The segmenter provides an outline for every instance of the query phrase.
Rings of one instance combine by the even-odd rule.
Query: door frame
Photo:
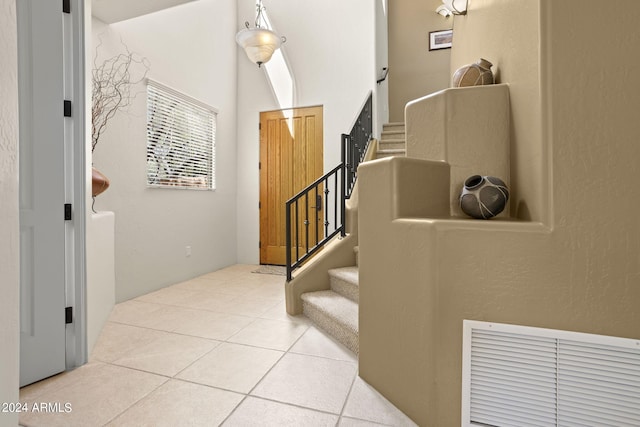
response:
[[[87,124],[87,118],[90,118],[91,100],[91,92],[88,87],[91,82],[86,75],[92,69],[87,50],[92,47],[86,44],[87,33],[91,31],[91,25],[86,26],[86,12],[91,10],[90,6],[86,8],[86,0],[71,0],[70,28],[71,32],[70,36],[72,55],[69,62],[71,73],[69,84],[65,91],[65,96],[72,100],[72,105],[76,105],[72,122],[73,131],[70,146],[69,167],[73,169],[68,172],[67,188],[69,192],[67,197],[74,207],[73,221],[68,222],[66,231],[69,248],[67,252],[67,268],[72,278],[67,284],[67,305],[73,307],[73,323],[67,325],[67,370],[88,363],[87,316],[86,231],[87,218],[90,214],[87,201],[90,197],[91,156],[87,156],[87,148],[91,139],[90,128]]]
[[[258,255],[259,263],[262,264],[262,253],[263,249],[262,245],[266,243],[266,231],[263,226],[263,212],[266,212],[262,208],[263,196],[266,192],[267,184],[269,180],[269,172],[268,168],[262,170],[262,163],[265,159],[266,153],[266,139],[263,143],[262,131],[266,131],[261,128],[263,114],[270,113],[282,112],[283,117],[286,117],[285,111],[294,111],[315,109],[320,108],[322,111],[322,137],[319,143],[322,149],[322,171],[320,177],[324,172],[324,105],[323,104],[312,105],[279,109],[262,111],[259,114],[259,171],[259,242]],[[311,180],[304,185],[310,184],[315,180]]]
[[[88,361],[86,307],[86,231],[87,213],[88,186],[90,159],[87,159],[87,141],[91,141],[86,119],[90,116],[87,111],[91,104],[90,100],[91,92],[87,90],[86,72],[87,68],[85,46],[86,33],[85,22],[85,0],[70,0],[70,13],[63,13],[61,1],[60,11],[63,22],[63,41],[65,49],[63,61],[66,71],[61,84],[64,100],[71,100],[72,116],[64,118],[64,201],[60,200],[61,210],[66,202],[72,204],[72,219],[64,223],[65,305],[73,308],[72,323],[65,325],[65,365],[67,371]],[[32,34],[42,30],[40,28],[31,26],[24,15],[20,15],[15,17],[19,33],[27,30]],[[31,53],[29,43],[18,40],[19,51]]]

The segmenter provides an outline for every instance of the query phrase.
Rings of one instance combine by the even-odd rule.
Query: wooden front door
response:
[[[319,106],[266,112],[260,114],[260,264],[284,265],[286,260],[285,221],[285,202],[323,174],[323,107]],[[316,199],[308,206],[309,218],[316,218]],[[323,230],[314,221],[309,225],[310,235],[316,236],[316,226],[319,233]],[[304,212],[299,212],[299,218],[305,218]]]

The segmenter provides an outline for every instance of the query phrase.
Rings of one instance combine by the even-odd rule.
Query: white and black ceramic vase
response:
[[[465,214],[477,219],[488,219],[497,215],[504,210],[509,198],[509,191],[507,185],[499,178],[489,176],[473,175],[465,180],[463,189],[460,198],[460,207]]]

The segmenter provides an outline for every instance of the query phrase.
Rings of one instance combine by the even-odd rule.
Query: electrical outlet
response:
[[[191,250],[191,246],[186,246],[185,249],[185,253],[186,257],[190,257],[192,252]]]

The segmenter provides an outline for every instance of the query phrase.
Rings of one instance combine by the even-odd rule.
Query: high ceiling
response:
[[[101,0],[92,0],[92,15],[106,23],[110,24],[161,10],[189,2],[195,0]]]

